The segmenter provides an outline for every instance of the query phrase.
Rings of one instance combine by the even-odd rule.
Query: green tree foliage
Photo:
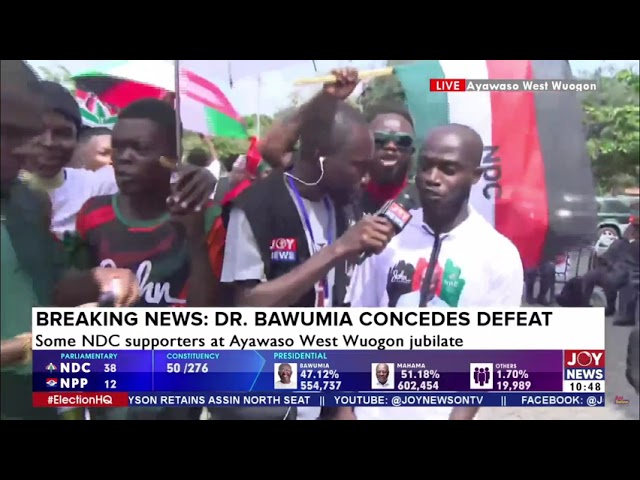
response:
[[[405,95],[404,90],[401,85],[396,76],[390,75],[372,79],[367,85],[359,99],[358,102],[365,111],[371,105],[381,102],[395,102],[404,103],[405,99]],[[388,66],[395,66],[414,62],[416,60],[388,60]]]
[[[214,138],[214,144],[219,156],[224,159],[246,153],[249,146],[249,140],[245,139],[219,137]],[[196,133],[186,131],[184,136],[183,143],[183,149],[187,152],[196,147],[204,148],[205,146]],[[249,136],[257,136],[258,132],[256,115],[242,117],[247,127]],[[260,136],[264,136],[273,122],[273,118],[266,115],[260,115]]]
[[[637,186],[639,181],[640,139],[639,77],[637,72],[627,69],[616,73],[599,71],[591,75],[600,88],[596,91],[585,93],[582,98],[583,107],[585,112],[585,123],[588,149],[592,162],[592,166],[601,193],[609,193],[623,187]]]

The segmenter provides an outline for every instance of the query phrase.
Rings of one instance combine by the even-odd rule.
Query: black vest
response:
[[[309,259],[311,255],[304,226],[296,206],[286,185],[283,171],[274,171],[266,178],[255,183],[239,195],[232,205],[227,207],[223,213],[223,218],[226,224],[231,206],[242,209],[251,227],[263,260],[265,278],[269,280],[281,277]],[[295,261],[285,262],[273,261],[271,257],[271,242],[279,238],[294,238],[297,244],[297,257]],[[346,274],[346,264],[336,267],[332,301],[334,307],[343,306],[349,279]],[[349,226],[348,219],[356,215],[347,208],[336,208],[337,239]],[[315,307],[316,294],[314,289],[309,289],[293,307]]]

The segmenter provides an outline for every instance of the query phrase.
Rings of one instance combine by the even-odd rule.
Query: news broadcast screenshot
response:
[[[63,60],[2,60],[0,89],[2,96],[2,419],[25,420],[638,420],[640,276],[637,137],[624,135],[638,126],[638,70],[618,61],[521,60]],[[613,96],[620,105],[614,125],[603,110]],[[595,70],[596,62],[611,62],[609,75]]]

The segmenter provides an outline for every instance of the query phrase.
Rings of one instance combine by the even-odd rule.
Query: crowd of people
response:
[[[344,102],[358,84],[357,70],[334,71],[335,79],[287,119],[275,124],[267,135],[236,160],[228,176],[222,176],[213,140],[203,137],[208,149],[192,151],[180,162],[175,111],[172,102],[153,99],[138,100],[121,111],[113,130],[83,128],[77,102],[63,86],[39,79],[23,61],[2,61],[2,418],[22,419],[86,418],[67,412],[31,408],[31,306],[77,307],[96,304],[101,293],[112,293],[115,306],[190,307],[457,307],[517,308],[521,305],[524,274],[518,249],[469,205],[470,190],[481,177],[482,139],[473,129],[456,123],[432,129],[419,145],[411,116],[402,105],[379,104],[363,113]],[[474,419],[476,408],[246,408],[211,408],[211,419],[337,420],[346,419]],[[199,419],[201,408],[119,408],[90,411],[89,419]],[[414,203],[410,223],[399,233],[375,211],[402,193]],[[414,184],[407,181],[412,158],[417,158],[418,168]],[[278,255],[280,247],[294,254]]]

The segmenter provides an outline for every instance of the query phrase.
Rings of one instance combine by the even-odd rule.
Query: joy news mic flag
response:
[[[471,204],[499,231],[512,240],[519,250],[526,269],[534,267],[543,261],[594,240],[597,224],[594,182],[582,127],[582,109],[576,92],[537,92],[515,91],[465,92],[432,92],[429,88],[431,78],[475,79],[572,79],[572,74],[567,60],[513,60],[509,61],[477,60],[459,61],[427,60],[395,67],[395,74],[404,88],[408,107],[414,120],[419,137],[437,126],[452,123],[465,124],[475,129],[482,137],[485,147],[483,166],[488,169],[472,193]]]

